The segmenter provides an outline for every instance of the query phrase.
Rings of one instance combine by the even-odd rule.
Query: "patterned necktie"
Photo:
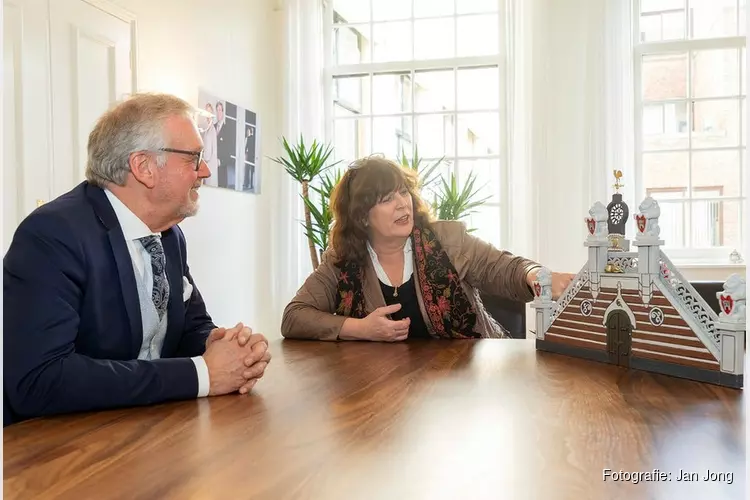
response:
[[[145,237],[139,239],[150,256],[153,276],[152,299],[158,313],[160,321],[166,311],[169,298],[169,284],[166,277],[165,268],[166,261],[164,251],[159,237],[153,235]]]

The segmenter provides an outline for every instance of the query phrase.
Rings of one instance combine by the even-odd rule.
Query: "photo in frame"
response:
[[[259,195],[261,176],[259,165],[259,151],[260,141],[258,117],[257,113],[228,100],[219,97],[203,89],[199,89],[198,106],[202,112],[198,117],[198,125],[204,144],[204,158],[211,172],[211,176],[204,180],[204,185]]]

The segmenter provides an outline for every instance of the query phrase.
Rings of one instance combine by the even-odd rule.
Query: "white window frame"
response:
[[[508,14],[505,0],[497,0],[498,30],[498,51],[497,55],[389,62],[372,62],[334,66],[333,55],[333,26],[345,27],[349,24],[334,24],[333,0],[322,0],[324,9],[324,52],[325,56],[324,83],[324,129],[326,142],[334,144],[334,106],[331,83],[335,77],[372,75],[378,73],[410,72],[412,80],[412,108],[410,112],[372,115],[373,92],[370,92],[370,114],[363,114],[364,118],[392,118],[406,116],[412,119],[412,143],[416,143],[413,130],[416,117],[439,114],[453,116],[474,112],[499,113],[499,151],[498,155],[460,156],[458,150],[459,127],[454,125],[454,154],[445,158],[452,161],[452,173],[458,177],[458,160],[498,160],[500,171],[499,201],[486,201],[482,207],[497,209],[500,226],[500,248],[507,248],[511,239],[513,214],[510,196],[510,165],[508,131],[509,124],[508,79]],[[499,66],[499,105],[497,109],[437,111],[433,112],[415,112],[414,77],[416,71],[457,69],[482,66]],[[397,21],[409,21],[431,19],[455,19],[476,14],[456,14],[415,18],[412,10],[411,16]],[[458,44],[457,22],[454,22],[454,44]],[[454,106],[458,104],[458,84],[454,89]],[[372,23],[372,3],[378,0],[371,0],[370,28],[379,21]],[[412,55],[414,50],[414,29],[411,33]],[[357,22],[350,25],[361,26],[366,23]]]
[[[646,196],[643,184],[643,122],[642,77],[641,62],[644,55],[669,53],[687,53],[691,50],[734,48],[746,50],[746,36],[731,36],[715,38],[688,39],[690,20],[689,0],[685,0],[685,39],[647,42],[640,42],[640,10],[641,0],[633,0],[633,66],[634,110],[634,189],[636,204],[630,211],[637,212],[637,205]],[[742,207],[740,222],[741,240],[737,248],[728,246],[712,248],[692,248],[692,234],[687,235],[686,248],[672,248],[669,241],[665,241],[664,249],[675,263],[685,266],[731,266],[730,253],[734,250],[740,253],[744,260],[748,257],[742,253],[747,247],[748,233],[747,193],[745,183],[747,168],[743,161],[742,151],[747,149],[747,140],[743,146],[743,139],[746,135],[741,118],[739,124],[739,146],[722,148],[699,148],[701,152],[732,150],[740,152],[739,182],[741,187],[740,196],[736,197],[706,198],[692,198],[701,202],[718,200],[739,202]],[[725,96],[726,98],[739,98],[740,112],[747,109],[747,95]],[[747,21],[741,17],[740,1],[736,0],[738,19],[738,30],[741,23]],[[664,150],[670,152],[690,152],[692,145],[690,139],[687,148]],[[692,190],[692,168],[688,167],[688,191]],[[688,57],[688,86],[691,81],[692,65]],[[688,93],[688,102],[693,101],[713,100],[716,98],[691,98]],[[686,201],[686,213],[691,214],[692,201]],[[738,58],[740,81],[742,78],[742,59]],[[668,101],[657,101],[662,104]]]

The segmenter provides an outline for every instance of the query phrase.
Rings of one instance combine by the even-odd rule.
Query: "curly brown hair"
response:
[[[336,255],[339,264],[348,261],[364,264],[367,257],[367,248],[368,232],[365,225],[370,209],[388,195],[405,187],[412,197],[414,223],[416,227],[428,227],[433,217],[427,204],[419,194],[419,182],[416,172],[382,156],[369,156],[352,162],[331,194],[330,206],[334,220],[330,240],[330,244]]]

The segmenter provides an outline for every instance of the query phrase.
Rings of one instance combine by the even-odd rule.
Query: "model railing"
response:
[[[638,252],[623,252],[621,253],[611,253],[608,255],[607,264],[622,272],[637,272],[638,268]]]
[[[589,278],[587,267],[585,265],[570,283],[557,302],[557,306],[556,306],[551,319],[555,319],[569,304],[571,301],[588,282]]]
[[[684,278],[664,253],[660,251],[661,280],[667,287],[671,288],[685,310],[690,316],[694,318],[703,332],[712,342],[718,350],[720,346],[720,336],[716,330],[716,323],[718,320],[718,315],[697,292],[694,291],[690,285],[689,281]]]

